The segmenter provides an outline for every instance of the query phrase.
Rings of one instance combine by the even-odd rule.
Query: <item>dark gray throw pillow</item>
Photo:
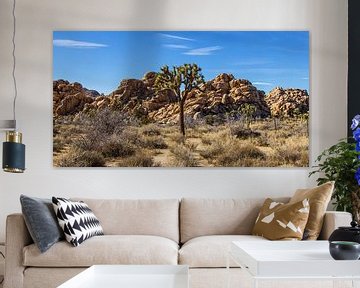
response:
[[[20,199],[22,210],[26,225],[32,238],[34,242],[42,253],[46,251],[58,241],[64,238],[64,234],[58,223],[56,216],[54,212],[53,205],[51,199],[43,199],[25,196],[21,194]]]

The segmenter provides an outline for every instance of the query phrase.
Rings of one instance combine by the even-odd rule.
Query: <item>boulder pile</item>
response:
[[[277,87],[272,90],[268,94],[265,99],[270,109],[271,113],[274,117],[295,117],[301,114],[307,113],[309,110],[309,96],[307,90],[295,89],[284,89],[280,87]]]
[[[93,90],[89,90],[85,88],[78,82],[73,83],[69,83],[69,81],[63,80],[59,80],[53,81],[53,113],[54,117],[68,115],[73,115],[83,110],[86,104],[94,102],[95,98],[100,95],[97,91]]]
[[[84,113],[95,112],[101,109],[108,108],[135,114],[160,123],[172,123],[178,121],[179,107],[177,98],[173,91],[167,90],[156,93],[154,86],[157,74],[153,72],[147,72],[142,79],[125,79],[121,81],[117,89],[108,95],[101,95],[96,91],[86,89],[79,83],[70,83],[64,80],[58,80],[53,82],[53,107],[54,117]],[[185,116],[194,119],[200,119],[209,115],[221,118],[233,112],[239,112],[243,104],[252,104],[256,109],[254,117],[268,118],[271,112],[275,115],[294,117],[297,113],[306,113],[309,108],[309,98],[306,90],[274,88],[267,96],[263,91],[259,90],[249,81],[245,79],[236,79],[233,75],[223,73],[201,85],[189,93],[184,108]]]

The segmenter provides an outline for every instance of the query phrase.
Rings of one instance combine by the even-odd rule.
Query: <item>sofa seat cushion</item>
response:
[[[269,241],[264,238],[259,236],[245,235],[216,235],[214,236],[203,236],[191,239],[182,246],[179,252],[179,264],[186,265],[196,268],[219,268],[227,266],[227,257],[230,246],[232,241]],[[230,259],[230,267],[239,267],[236,263]]]
[[[264,198],[254,199],[207,199],[185,198],[181,200],[180,211],[180,225],[181,243],[184,243],[195,237],[217,235],[250,235],[252,230],[260,209],[264,201]],[[282,202],[288,202],[288,198],[277,199],[275,200]]]
[[[86,267],[97,264],[163,264],[176,265],[178,261],[178,244],[172,240],[160,236],[136,235],[105,235],[103,236],[96,236],[88,240],[76,248],[67,242],[63,241],[57,243],[47,251],[41,254],[39,250],[34,244],[24,247],[23,254],[23,261],[25,266],[42,267]]]

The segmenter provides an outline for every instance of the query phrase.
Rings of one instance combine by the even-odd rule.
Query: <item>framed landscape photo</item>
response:
[[[309,31],[54,31],[53,36],[53,163],[55,167],[309,167]]]

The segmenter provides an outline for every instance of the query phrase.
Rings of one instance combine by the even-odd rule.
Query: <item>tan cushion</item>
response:
[[[55,288],[61,285],[61,284],[85,270],[88,267],[74,268],[60,268],[56,267],[52,268],[48,268],[40,267],[42,268],[32,267],[28,267],[24,272],[24,284],[21,288]],[[13,285],[9,287],[14,287]]]
[[[314,188],[308,189],[298,189],[290,200],[290,203],[294,203],[302,200],[306,198],[309,199],[310,207],[310,212],[307,225],[306,224],[305,230],[307,235],[306,240],[315,240],[318,238],[322,228],[324,216],[328,205],[331,199],[331,197],[334,187],[334,183],[335,182],[331,181]]]
[[[73,198],[78,201],[81,200],[87,204],[99,220],[103,229],[105,235],[152,235],[166,237],[179,243],[179,199],[142,199],[138,200],[110,199],[97,199]]]
[[[227,257],[230,246],[232,241],[269,241],[262,237],[249,235],[216,235],[214,236],[203,236],[192,239],[185,243],[179,251],[179,264],[184,265],[188,265],[191,267],[203,268],[206,267],[226,267],[227,261]],[[238,267],[234,261],[230,261],[230,267]]]
[[[181,200],[180,211],[180,224],[181,242],[184,243],[189,240],[196,237],[208,235],[250,235],[259,210],[263,203],[263,199],[203,199],[185,198]],[[284,201],[288,201],[288,199],[280,199]]]
[[[268,198],[266,199],[257,219],[252,234],[255,235],[262,236],[270,240],[283,240],[287,239],[298,240],[302,239],[304,231],[309,215],[309,204],[307,198],[300,202],[284,204]]]
[[[118,236],[114,235],[106,235],[102,236],[96,236],[86,241],[81,245],[77,247],[72,247],[72,245],[65,241],[58,242],[50,249],[42,254],[34,244],[27,246],[23,249],[23,261],[25,266],[50,267],[86,267],[97,264],[142,264],[146,265],[155,264],[167,264],[176,265],[178,258],[178,244],[167,238],[157,236],[123,235]]]

